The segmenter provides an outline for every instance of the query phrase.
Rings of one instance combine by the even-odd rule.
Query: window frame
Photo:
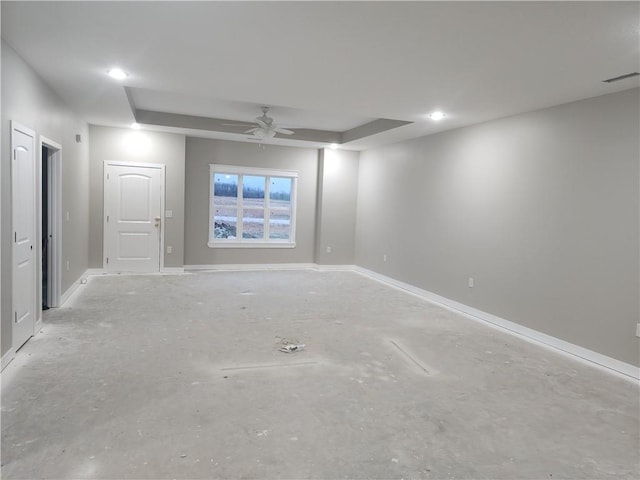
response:
[[[295,239],[296,227],[298,171],[294,171],[266,168],[213,164],[209,164],[209,219],[208,248],[295,248],[296,244]],[[235,239],[214,239],[215,223],[214,179],[216,174],[238,175],[237,210],[237,234]],[[242,238],[243,210],[243,176],[265,176],[265,204],[264,239],[248,239]],[[268,219],[270,198],[270,177],[291,178],[290,211],[290,234],[288,239],[269,239],[269,223]]]

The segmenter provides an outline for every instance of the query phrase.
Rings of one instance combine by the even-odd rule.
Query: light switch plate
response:
[[[171,218],[173,217],[173,213],[172,210],[166,210],[165,213],[165,218]]]

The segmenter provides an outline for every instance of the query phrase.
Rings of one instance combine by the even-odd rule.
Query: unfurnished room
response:
[[[0,476],[4,479],[640,479],[640,2],[445,2],[203,1],[199,2],[1,1],[1,48],[0,279],[1,429]]]

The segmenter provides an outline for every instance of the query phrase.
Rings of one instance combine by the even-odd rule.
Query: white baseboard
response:
[[[86,270],[63,294],[61,297],[60,307],[63,307],[64,305],[77,289],[82,285],[87,283],[87,278],[89,274],[89,270]]]
[[[170,274],[181,274],[185,272],[185,268],[181,267],[164,267],[158,272],[127,272],[117,273],[108,272],[100,268],[96,268],[88,269],[86,273],[87,276],[114,275],[147,275]]]
[[[0,371],[4,370],[4,369],[15,357],[16,351],[15,353],[15,348],[11,347],[10,348],[3,356],[2,354],[0,365]]]
[[[310,263],[284,263],[280,264],[235,264],[213,265],[185,265],[184,270],[187,271],[254,271],[277,270],[308,270],[316,268],[316,264]]]
[[[357,267],[354,265],[332,265],[316,264],[314,268],[315,270],[322,271],[356,271]]]
[[[536,344],[578,359],[590,365],[600,367],[611,373],[619,374],[623,377],[629,379],[640,380],[640,368],[541,332],[518,324],[428,291],[383,275],[376,272],[359,267],[355,267],[354,271],[374,280],[410,293],[430,302],[437,304],[455,312],[463,314],[467,317],[514,335]]]
[[[181,274],[185,273],[185,268],[183,267],[166,267],[162,268],[160,273],[171,274]]]

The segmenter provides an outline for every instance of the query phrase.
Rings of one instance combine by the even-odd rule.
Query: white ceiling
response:
[[[88,123],[126,127],[134,118],[124,87],[129,86],[136,108],[188,115],[249,121],[260,114],[259,105],[270,105],[277,123],[289,126],[341,132],[378,118],[415,122],[347,143],[346,148],[363,149],[488,120],[639,86],[638,77],[607,85],[604,79],[640,70],[640,4],[636,2],[88,2],[2,2],[2,36]],[[121,83],[104,75],[109,67],[120,66],[131,75]],[[223,132],[186,130],[188,134],[218,138],[247,138]],[[437,124],[425,117],[436,108],[447,112],[447,117]]]

